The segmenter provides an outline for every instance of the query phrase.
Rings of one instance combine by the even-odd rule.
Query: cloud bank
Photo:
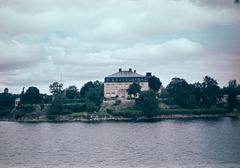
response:
[[[98,79],[102,81],[105,76],[114,72],[120,67],[127,69],[131,67],[143,74],[147,71],[151,71],[161,79],[165,86],[171,78],[177,76],[182,77],[191,82],[202,80],[203,76],[208,74],[218,79],[220,84],[226,84],[228,80],[235,78],[240,81],[239,37],[240,33],[240,18],[239,5],[234,4],[232,0],[215,0],[211,1],[187,0],[165,0],[161,1],[155,0],[125,0],[120,3],[116,0],[91,1],[75,0],[38,0],[34,1],[28,0],[0,0],[0,90],[7,86],[14,92],[20,92],[21,87],[34,85],[40,87],[42,92],[48,92],[48,87],[51,82],[62,80],[66,88],[70,84],[76,84],[79,88],[85,81]]]

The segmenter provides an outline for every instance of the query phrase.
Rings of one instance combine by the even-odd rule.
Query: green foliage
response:
[[[82,98],[85,98],[86,106],[86,110],[90,112],[98,111],[100,108],[101,104],[103,100],[104,95],[103,94],[103,85],[102,83],[98,81],[92,82],[91,81],[84,84],[84,85],[81,89],[80,94]]]
[[[3,92],[5,93],[0,93],[0,117],[2,117],[6,116],[10,114],[11,110],[14,106],[14,95],[13,95],[9,93],[8,92],[8,91]]]
[[[42,101],[42,97],[41,96],[38,88],[31,86],[33,87],[29,87],[25,93],[23,94],[22,101],[24,103],[28,103],[33,104],[40,103]]]
[[[98,111],[100,107],[95,104],[94,102],[88,101],[86,103],[86,111],[90,112],[94,112]]]
[[[136,98],[137,94],[141,92],[141,85],[140,87],[139,83],[135,83],[131,84],[127,90],[129,97],[130,95],[131,99],[133,94],[134,98]]]
[[[202,115],[207,114],[205,115],[209,114],[216,115],[221,114],[225,114],[229,111],[227,109],[221,108],[213,108],[201,109],[203,108],[197,109],[184,109],[180,108],[182,109],[162,109],[159,111],[159,115],[170,115],[168,114],[173,115],[173,114],[190,115]]]
[[[67,98],[72,99],[76,98],[79,94],[79,92],[76,86],[75,85],[71,85],[73,86],[69,86],[66,90],[66,94],[65,92]]]
[[[62,94],[63,92],[63,84],[56,82],[53,83],[49,86],[50,92],[51,93],[54,95]]]
[[[238,107],[239,102],[237,100],[237,95],[240,95],[240,88],[237,84],[236,80],[230,80],[228,86],[229,87],[224,87],[223,91],[226,95],[227,93],[228,98],[227,96],[227,102],[229,110],[232,111],[236,108]]]
[[[117,99],[114,104],[114,106],[117,106],[121,104],[121,100]]]
[[[33,112],[34,109],[32,105],[26,105],[18,107],[17,107],[13,114],[16,119],[20,118],[24,116],[29,113]]]
[[[12,107],[13,107],[14,103],[14,96],[12,94],[6,93],[0,93],[0,110],[4,110],[9,108]]]
[[[149,86],[154,92],[158,92],[162,85],[162,83],[159,78],[155,77],[157,76],[153,76],[148,79]]]
[[[107,109],[107,113],[111,114],[113,116],[122,117],[134,119],[141,117],[143,113],[141,112],[143,111],[137,110],[132,110],[128,109],[120,111],[114,111],[110,109]]]
[[[59,94],[61,95],[55,95],[54,97],[54,101],[53,99],[52,104],[49,110],[47,115],[53,115],[64,114],[64,113],[63,109],[64,110],[63,106],[64,100],[65,100],[63,95]]]
[[[174,105],[175,104],[181,107],[182,108],[189,108],[194,106],[195,102],[195,98],[193,94],[190,86],[184,79],[178,78],[173,78],[169,84],[166,89],[169,94],[169,95],[172,99]]]
[[[203,94],[202,99],[202,103],[205,107],[209,108],[214,105],[216,105],[217,101],[221,99],[220,88],[218,85],[217,81],[214,79],[208,76],[205,76],[202,84],[202,88]]]
[[[159,110],[158,103],[158,99],[157,101],[155,92],[150,90],[151,91],[145,91],[141,92],[139,97],[136,101],[136,104],[138,108],[142,111],[145,116],[150,117],[154,116]]]
[[[63,107],[64,109],[68,109],[72,111],[70,112],[81,112],[86,111],[86,104],[84,103],[71,103],[69,104],[64,104]]]

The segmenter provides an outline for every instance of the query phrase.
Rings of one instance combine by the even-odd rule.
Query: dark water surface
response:
[[[240,120],[229,118],[222,118],[218,119],[173,120],[165,120],[157,122],[126,123],[128,122],[117,123],[30,123],[0,122],[0,168],[17,167],[23,168],[28,167],[73,167],[88,168],[92,167],[115,168],[126,168],[135,167],[139,168],[176,167],[212,167],[222,168],[231,167],[240,167]]]

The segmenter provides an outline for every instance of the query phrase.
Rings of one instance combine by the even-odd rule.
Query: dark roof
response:
[[[122,71],[120,72],[119,72],[112,74],[108,76],[105,77],[108,78],[116,78],[114,77],[118,78],[121,77],[119,78],[124,77],[146,77],[135,72],[129,71]]]

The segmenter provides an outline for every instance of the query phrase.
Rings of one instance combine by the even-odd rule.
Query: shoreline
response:
[[[225,114],[166,114],[160,115],[150,118],[145,117],[133,118],[121,117],[107,116],[91,115],[83,117],[83,116],[74,117],[69,115],[61,115],[55,116],[55,118],[54,119],[50,119],[45,116],[26,117],[18,118],[20,119],[10,118],[0,118],[0,121],[19,122],[30,122],[34,123],[47,122],[94,122],[150,122],[173,119],[191,119],[212,118],[222,118],[227,117],[240,119],[240,113],[229,113]]]

